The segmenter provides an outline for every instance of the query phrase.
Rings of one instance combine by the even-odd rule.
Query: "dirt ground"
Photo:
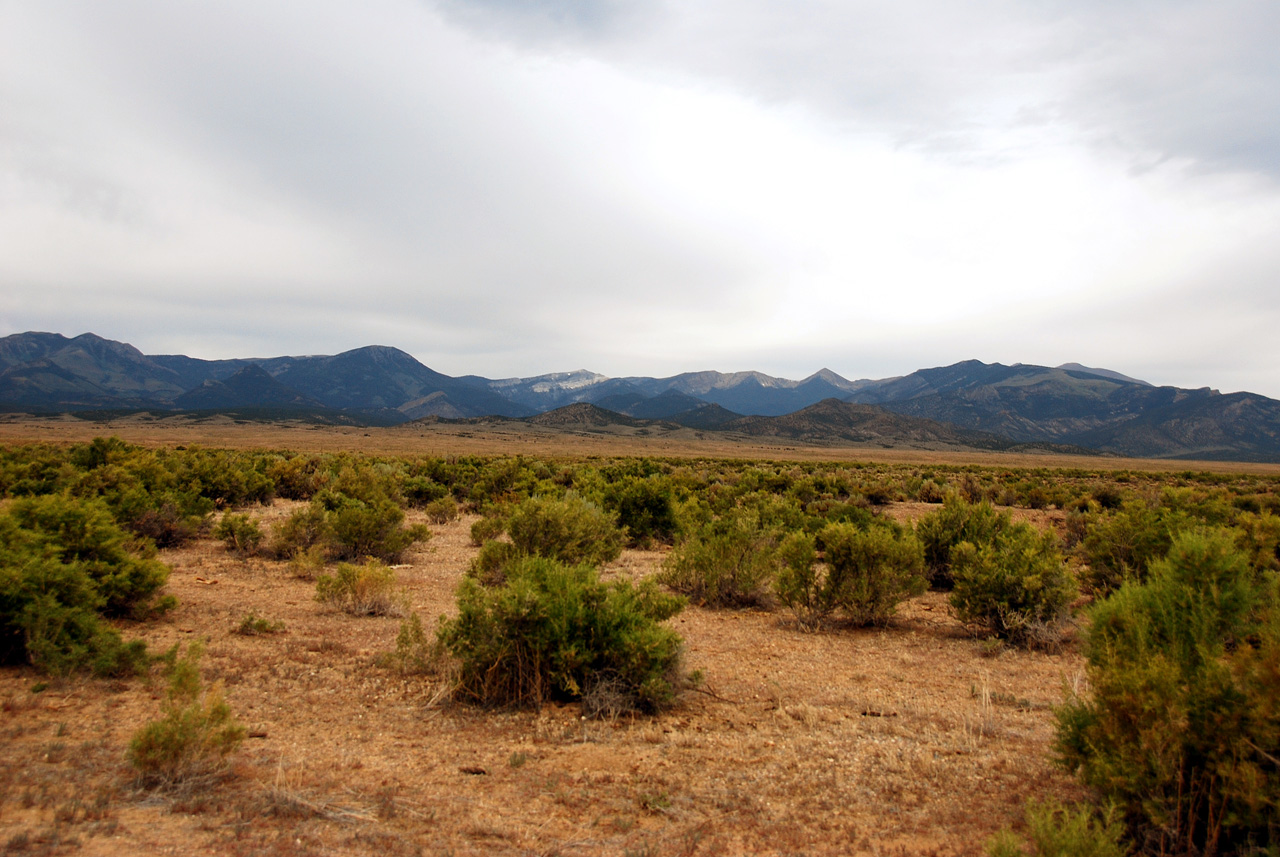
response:
[[[27,668],[0,669],[0,852],[22,854],[451,855],[979,854],[992,832],[1018,820],[1027,797],[1079,797],[1071,779],[1051,765],[1052,712],[1068,686],[1082,681],[1083,659],[1070,647],[1057,655],[1002,649],[972,638],[951,616],[943,596],[931,593],[904,605],[888,629],[801,633],[784,612],[731,612],[689,608],[670,621],[686,641],[688,666],[704,672],[707,682],[666,715],[584,721],[576,704],[533,711],[488,711],[443,702],[432,679],[404,676],[377,665],[378,655],[393,650],[400,619],[346,616],[315,602],[315,583],[295,577],[284,563],[232,556],[219,542],[205,540],[161,555],[174,569],[168,586],[180,606],[158,623],[125,628],[157,650],[206,638],[202,677],[222,684],[233,711],[250,732],[225,780],[185,795],[152,794],[137,788],[124,756],[131,734],[161,713],[163,681],[46,680]],[[433,527],[434,538],[409,552],[397,576],[427,627],[453,609],[454,591],[476,549],[468,542],[472,517]],[[662,553],[628,551],[605,572],[638,578],[656,571]],[[249,613],[284,625],[282,633],[246,637],[232,632]],[[270,520],[285,515],[291,504],[281,501],[251,513]],[[904,506],[894,516],[912,518],[918,510]]]

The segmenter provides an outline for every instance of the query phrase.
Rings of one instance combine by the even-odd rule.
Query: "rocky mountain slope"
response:
[[[272,414],[294,412],[341,414],[343,419],[392,423],[430,416],[451,419],[491,416],[523,418],[582,403],[636,420],[663,420],[701,430],[759,433],[817,443],[837,441],[907,445],[942,443],[994,450],[1016,444],[1056,444],[1132,456],[1280,461],[1280,402],[1251,393],[1220,394],[1217,390],[1158,387],[1116,372],[1072,363],[1057,367],[987,364],[972,360],[887,379],[850,381],[825,368],[798,382],[754,372],[694,372],[663,378],[612,378],[584,370],[521,378],[451,377],[435,371],[395,347],[369,346],[333,355],[202,360],[181,355],[146,355],[132,346],[87,333],[71,338],[54,333],[28,332],[0,338],[0,407],[12,411],[269,409]]]

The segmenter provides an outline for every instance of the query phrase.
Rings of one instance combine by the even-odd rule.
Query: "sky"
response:
[[[1280,4],[1270,0],[646,0],[220,0],[215,4],[155,0],[1,0],[0,5],[0,336],[28,330],[97,334],[154,353],[210,358],[329,354],[370,344],[395,345],[444,374],[522,377],[583,368],[613,376],[754,370],[799,380],[825,366],[850,379],[889,377],[961,361],[1102,366],[1159,384],[1280,395]]]

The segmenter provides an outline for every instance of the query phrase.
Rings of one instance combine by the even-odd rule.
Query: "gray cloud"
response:
[[[1259,2],[803,2],[545,2],[381,0],[358,8],[331,0],[201,4],[53,1],[0,7],[0,329],[92,330],[155,351],[183,350],[204,356],[335,351],[379,341],[405,348],[442,371],[506,376],[585,367],[612,374],[663,374],[705,367],[806,375],[823,365],[854,377],[891,375],[970,357],[1008,362],[1086,362],[1168,382],[1250,387],[1278,395],[1270,370],[1278,356],[1259,331],[1280,317],[1273,286],[1280,262],[1267,248],[1280,223],[1275,187],[1280,62],[1270,44],[1280,7]]]

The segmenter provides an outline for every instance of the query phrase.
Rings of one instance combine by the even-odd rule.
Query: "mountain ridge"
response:
[[[344,419],[383,424],[430,417],[462,419],[492,416],[520,419],[583,403],[629,418],[683,425],[703,431],[768,432],[816,443],[834,441],[909,445],[920,442],[977,444],[974,448],[1003,448],[1016,444],[1069,446],[1132,456],[1280,461],[1280,401],[1251,393],[1222,394],[1216,390],[1158,387],[1118,372],[1072,363],[1052,367],[967,360],[891,378],[850,381],[825,367],[798,381],[752,371],[725,373],[707,370],[659,378],[636,376],[612,378],[585,369],[521,378],[453,377],[434,371],[400,348],[373,344],[338,354],[206,360],[180,355],[146,355],[133,346],[88,333],[73,337],[34,331],[0,338],[0,406],[7,410],[65,411],[122,409],[189,410],[232,408],[274,413],[292,408],[345,414]],[[895,418],[930,421],[933,425],[897,422]],[[846,408],[842,405],[872,406],[875,412]]]

